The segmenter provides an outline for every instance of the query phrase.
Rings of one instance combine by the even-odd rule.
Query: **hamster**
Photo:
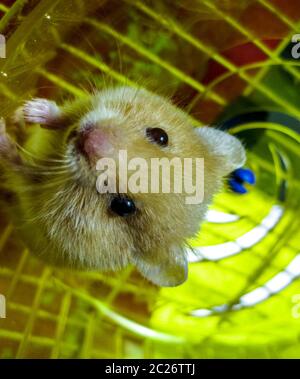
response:
[[[27,139],[21,145],[10,137],[2,119],[0,131],[0,160],[2,191],[9,194],[6,205],[23,239],[32,252],[51,264],[86,270],[115,271],[133,264],[145,278],[159,286],[177,286],[187,279],[188,268],[186,253],[187,240],[196,234],[214,194],[220,190],[224,177],[245,163],[245,151],[240,141],[233,136],[211,127],[193,127],[188,115],[174,105],[167,99],[146,90],[127,87],[118,87],[101,90],[82,98],[58,106],[54,101],[39,98],[28,101],[17,112],[18,119],[25,123],[28,133]],[[100,157],[113,156],[122,149],[127,151],[129,157],[142,157],[148,162],[151,158],[196,157],[204,158],[204,198],[200,204],[186,204],[185,193],[131,193],[129,189],[126,194],[98,193],[96,186],[97,177],[96,162]]]

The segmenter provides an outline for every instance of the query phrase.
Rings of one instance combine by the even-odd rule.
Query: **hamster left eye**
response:
[[[161,146],[167,146],[168,144],[168,135],[163,129],[159,128],[147,128],[146,130],[146,134],[147,136],[151,141],[156,143]]]
[[[122,217],[125,217],[135,213],[136,211],[136,207],[134,201],[126,197],[115,196],[112,200],[110,204],[110,208],[112,212]]]

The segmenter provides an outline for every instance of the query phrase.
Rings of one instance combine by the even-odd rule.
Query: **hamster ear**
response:
[[[235,137],[227,133],[212,127],[199,127],[194,129],[196,133],[201,139],[202,143],[206,144],[213,155],[219,158],[221,161],[219,166],[224,176],[230,173],[240,167],[244,165],[246,160],[246,155],[245,150],[241,142]]]
[[[177,286],[183,283],[187,279],[188,271],[188,262],[183,250],[179,249],[173,249],[171,253],[164,257],[159,261],[151,262],[150,259],[145,258],[140,254],[136,255],[133,259],[135,265],[139,272],[146,278],[150,281],[159,286],[166,287],[170,287]],[[159,256],[159,253],[156,255]]]

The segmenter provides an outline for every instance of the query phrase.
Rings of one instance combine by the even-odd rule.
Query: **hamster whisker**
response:
[[[30,185],[28,184],[24,185],[20,190],[20,192],[24,193],[29,192],[27,193],[31,193],[35,191],[39,193],[42,190],[54,188],[56,190],[57,190],[57,186],[64,185],[67,183],[66,177],[63,175],[57,180],[52,180],[45,183],[39,183],[38,188],[37,187],[35,184]]]
[[[35,156],[34,154],[28,151],[23,147],[16,142],[15,143],[15,144],[18,150],[22,151],[25,154],[29,156],[34,159],[41,161],[49,162],[64,163],[65,161],[65,159],[59,159],[43,158]],[[63,158],[65,158],[65,156],[63,155],[60,156]]]
[[[71,163],[66,162],[66,164],[64,164],[56,166],[48,165],[50,166],[36,164],[35,162],[29,167],[32,167],[34,169],[39,169],[47,171],[54,171],[63,169],[67,169],[66,170],[71,167]]]

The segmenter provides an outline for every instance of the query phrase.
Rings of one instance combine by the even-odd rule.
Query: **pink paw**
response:
[[[33,123],[37,123],[43,125],[50,125],[54,123],[59,119],[60,115],[60,110],[58,106],[57,106],[55,102],[40,98],[37,98],[32,100],[25,103],[23,107],[23,116],[26,122]]]

